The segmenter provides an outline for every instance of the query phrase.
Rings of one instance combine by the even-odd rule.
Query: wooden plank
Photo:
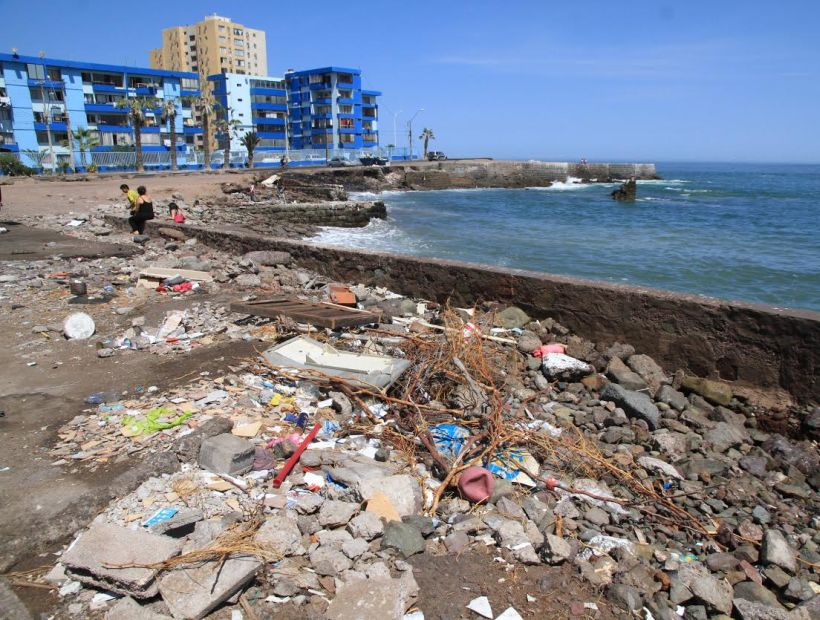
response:
[[[234,302],[230,304],[230,311],[238,313],[243,313],[272,318],[287,316],[301,322],[332,329],[343,327],[353,327],[378,321],[378,316],[373,313],[331,304],[316,303],[284,298],[273,298],[249,302]]]

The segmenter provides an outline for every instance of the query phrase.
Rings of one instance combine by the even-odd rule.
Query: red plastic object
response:
[[[312,429],[305,438],[293,454],[288,460],[282,470],[278,473],[273,482],[273,488],[279,488],[295,465],[306,448],[317,435],[321,427],[321,423],[316,423]]]
[[[556,343],[549,344],[543,345],[532,352],[532,356],[537,357],[543,357],[547,354],[552,353],[557,353],[564,354],[566,349],[564,345]]]
[[[486,469],[478,466],[474,466],[466,469],[461,475],[458,482],[458,487],[465,498],[475,503],[486,501],[491,497],[494,490],[495,480],[492,473]]]

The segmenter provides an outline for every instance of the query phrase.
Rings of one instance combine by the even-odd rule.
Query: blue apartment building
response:
[[[221,148],[225,148],[225,141],[230,138],[231,150],[242,150],[241,135],[248,131],[256,131],[261,140],[258,150],[262,160],[267,152],[302,151],[316,150],[322,153],[342,149],[367,149],[379,147],[377,98],[382,94],[374,90],[362,90],[361,70],[333,66],[301,71],[288,71],[284,77],[267,77],[228,73],[214,75],[207,77],[213,84],[213,93],[224,114],[229,113],[231,121],[236,123],[230,135],[217,135]]]
[[[177,101],[175,123],[177,145],[170,144],[170,128],[161,122],[161,109],[146,110],[147,121],[142,130],[143,152],[178,150],[182,152],[202,142],[202,129],[184,96],[200,96],[199,79],[197,73],[179,72],[8,54],[0,54],[0,152],[16,152],[48,149],[48,128],[57,161],[64,161],[77,168],[84,165],[76,146],[71,154],[67,146],[69,132],[81,128],[92,130],[99,143],[92,151],[113,151],[133,145],[134,135],[125,110],[116,106],[117,102],[128,97],[144,96],[155,98],[160,102],[170,99]]]
[[[244,147],[241,143],[241,136],[248,131],[256,131],[261,141],[256,149],[256,161],[264,161],[267,154],[273,155],[276,163],[288,147],[287,119],[288,113],[286,84],[283,77],[266,77],[232,73],[225,73],[209,76],[208,80],[212,83],[212,93],[218,106],[217,114],[224,120],[227,114],[235,124],[229,133],[215,133],[220,148],[224,150],[226,141],[230,139],[230,151],[245,151]]]
[[[377,147],[379,142],[377,98],[382,94],[378,91],[362,90],[361,70],[331,66],[301,71],[289,71],[285,77],[288,89],[288,100],[290,116],[289,129],[292,149],[359,149]]]

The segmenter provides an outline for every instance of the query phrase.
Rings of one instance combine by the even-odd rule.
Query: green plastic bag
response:
[[[122,434],[128,437],[133,437],[175,427],[180,425],[193,415],[193,411],[185,412],[164,422],[160,422],[159,419],[168,416],[174,412],[170,409],[162,407],[158,407],[147,412],[144,417],[140,416],[131,416],[124,418],[123,423]]]

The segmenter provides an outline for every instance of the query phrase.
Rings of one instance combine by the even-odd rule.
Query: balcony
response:
[[[332,98],[319,98],[311,100],[313,101],[311,102],[316,105],[331,105],[333,101]]]
[[[261,95],[280,96],[286,96],[287,94],[284,89],[269,88],[259,87],[251,87],[250,90],[251,95],[257,94]]]
[[[127,112],[126,108],[121,108],[112,103],[85,103],[85,109],[86,113],[117,113],[126,114]]]
[[[115,133],[131,133],[132,131],[130,126],[126,125],[119,125],[99,124],[97,127],[98,131],[102,132]]]
[[[267,139],[284,139],[286,136],[284,131],[280,132],[261,131],[257,131],[258,138]]]
[[[156,96],[161,89],[157,87],[153,86],[138,86],[134,89],[137,95],[148,96]]]
[[[183,134],[189,135],[194,134],[202,134],[204,130],[200,127],[194,126],[184,126],[183,129]]]
[[[287,105],[283,103],[282,104],[276,103],[258,103],[255,102],[251,103],[251,110],[264,110],[283,111],[287,111]]]
[[[199,90],[187,90],[183,89],[180,93],[181,98],[182,97],[197,97],[201,96],[201,91]]]
[[[311,83],[309,87],[311,91],[312,90],[323,90],[332,88],[332,84],[328,81],[329,82],[319,82]]]
[[[337,103],[341,104],[345,104],[352,105],[356,103],[355,99],[351,98],[339,97],[337,97]]]
[[[37,88],[44,87],[42,88],[61,90],[66,86],[62,80],[52,80],[46,79],[42,80],[38,79],[28,79],[28,86]]]
[[[108,83],[93,83],[92,88],[93,92],[109,93],[126,94],[126,89],[123,87]]]
[[[278,125],[285,126],[285,119],[281,118],[255,117],[253,117],[252,120],[253,124]]]
[[[51,131],[55,132],[62,131],[67,131],[67,127],[65,122],[52,122],[47,125]],[[45,123],[39,122],[35,122],[34,125],[35,130],[46,131],[47,128]]]

